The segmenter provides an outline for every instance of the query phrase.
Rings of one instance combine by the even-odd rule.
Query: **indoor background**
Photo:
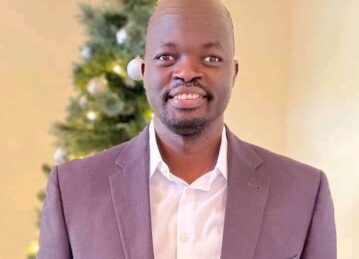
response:
[[[226,116],[227,124],[240,138],[324,170],[328,176],[334,201],[338,236],[338,259],[355,259],[359,253],[359,68],[359,0],[224,0],[232,14],[236,33],[237,56],[240,61],[240,72]],[[36,193],[46,185],[46,179],[41,170],[42,163],[53,162],[54,144],[55,139],[48,133],[51,124],[64,118],[69,97],[74,94],[71,76],[73,62],[80,59],[80,47],[85,41],[84,29],[76,18],[79,1],[69,0],[0,0],[0,7],[0,162],[0,259],[12,259],[25,258],[26,250],[30,243],[38,237],[35,208],[41,205],[37,200]],[[100,4],[101,0],[81,2]]]

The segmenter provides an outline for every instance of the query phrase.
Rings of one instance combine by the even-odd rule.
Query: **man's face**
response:
[[[144,72],[144,81],[147,98],[155,114],[165,126],[175,133],[185,135],[197,135],[212,123],[223,123],[223,114],[229,100],[232,88],[237,71],[237,64],[233,58],[233,41],[231,28],[226,19],[217,15],[218,10],[208,10],[200,8],[201,13],[195,8],[187,8],[183,5],[157,11],[151,21],[147,33],[145,63],[143,68]]]

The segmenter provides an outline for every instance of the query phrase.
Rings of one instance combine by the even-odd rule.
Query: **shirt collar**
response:
[[[154,126],[153,120],[151,120],[149,127],[149,138],[150,158],[150,178],[152,177],[155,172],[157,168],[163,164],[163,162],[157,143]]]
[[[151,120],[149,127],[149,136],[150,158],[150,173],[149,177],[151,178],[155,172],[158,167],[164,167],[168,168],[166,164],[162,159],[157,143],[156,137],[153,120]],[[217,162],[215,168],[216,170],[217,168],[226,180],[227,178],[227,145],[228,147],[226,132],[225,127],[223,127],[221,139],[220,149],[218,155]]]

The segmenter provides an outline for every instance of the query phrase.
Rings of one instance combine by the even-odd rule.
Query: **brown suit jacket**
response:
[[[149,194],[149,160],[148,127],[140,135],[128,142],[88,158],[63,164],[55,168],[50,176],[41,222],[39,259],[154,259],[151,229]],[[243,142],[227,130],[228,146],[228,194],[226,208],[221,259],[285,259],[294,258],[317,259],[336,259],[336,240],[333,205],[326,176],[320,170],[273,153],[262,148]]]

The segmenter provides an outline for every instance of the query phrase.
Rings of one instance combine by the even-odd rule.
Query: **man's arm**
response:
[[[43,209],[41,218],[40,237],[40,248],[37,257],[39,259],[71,259],[72,256],[64,215],[61,194],[58,177],[58,167],[56,166],[51,173],[48,182],[46,196]]]
[[[301,259],[337,259],[336,250],[336,233],[334,215],[334,208],[332,199],[327,178],[323,172],[320,172],[320,183],[316,202],[310,227],[303,252]]]

